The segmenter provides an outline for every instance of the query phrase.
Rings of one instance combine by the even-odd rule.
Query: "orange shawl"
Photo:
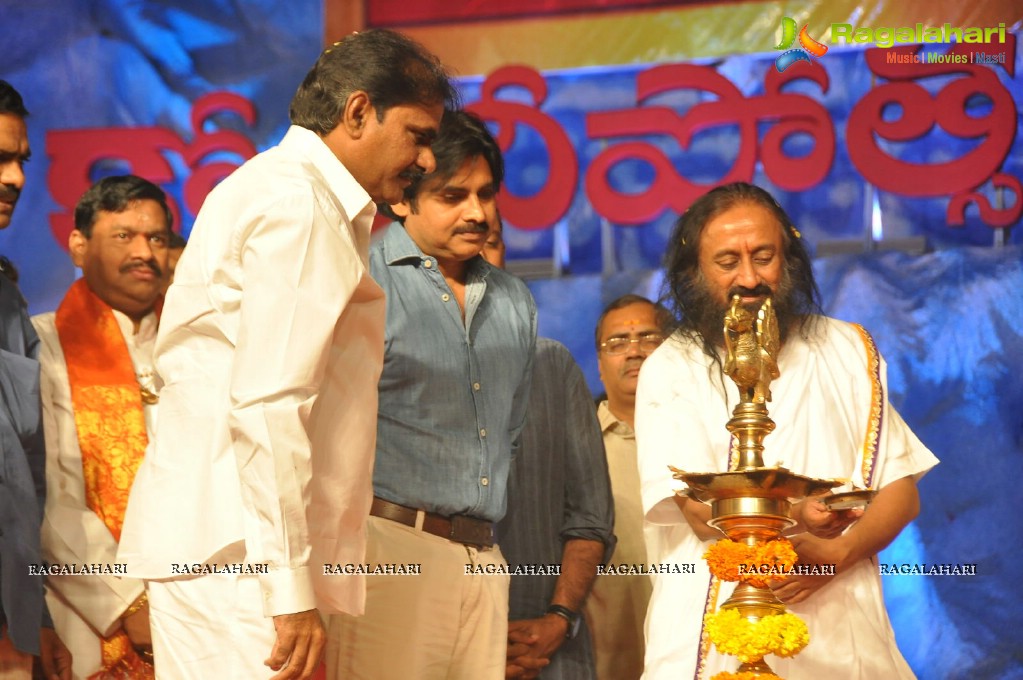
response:
[[[86,502],[109,529],[115,540],[119,540],[130,489],[148,443],[141,390],[127,345],[111,308],[94,294],[83,279],[78,279],[71,287],[56,312],[55,324],[67,366],[71,397],[82,460]],[[128,672],[130,677],[146,677],[141,661],[122,629],[102,641],[103,670],[91,677],[111,677],[103,674],[115,670]]]

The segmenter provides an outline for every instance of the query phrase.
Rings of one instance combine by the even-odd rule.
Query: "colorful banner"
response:
[[[858,28],[931,27],[996,27],[1003,22],[1008,29],[1019,30],[1023,9],[1018,0],[987,0],[971,3],[954,0],[933,0],[926,2],[904,2],[888,0],[757,0],[746,2],[661,3],[627,12],[617,2],[614,11],[602,11],[602,5],[595,1],[589,13],[559,13],[503,19],[489,18],[484,7],[503,7],[517,3],[447,3],[452,7],[472,8],[464,18],[426,25],[399,22],[388,26],[405,32],[425,45],[459,76],[481,76],[509,64],[528,65],[541,72],[567,69],[665,63],[772,52],[783,36],[782,26],[786,17],[832,48],[846,48],[847,44],[831,32],[835,24],[848,24]],[[379,0],[366,0],[364,22],[357,23],[342,10],[351,6],[350,0],[326,0],[328,19],[336,15],[339,19],[329,23],[335,36],[373,25],[370,19]]]
[[[1020,242],[1019,230],[995,232],[1019,221],[1021,164],[1015,34],[1008,30],[1003,63],[891,63],[889,58],[918,55],[961,56],[962,47],[935,45],[868,50],[836,46],[779,71],[776,52],[712,59],[554,70],[505,63],[484,77],[461,79],[465,102],[493,122],[508,156],[508,190],[502,198],[512,260],[540,261],[536,271],[552,275],[657,268],[675,217],[705,188],[739,178],[773,188],[810,243],[924,237],[934,246]],[[122,0],[50,3],[47,12],[3,0],[10,49],[0,74],[22,90],[31,111],[30,140],[36,155],[13,226],[0,237],[0,246],[17,265],[30,259],[44,263],[45,277],[27,271],[22,283],[34,310],[53,308],[74,275],[64,251],[73,206],[84,189],[100,175],[134,171],[162,184],[171,195],[181,231],[186,234],[207,190],[246,158],[277,141],[287,125],[285,106],[315,55],[316,4],[298,5],[284,17],[259,5],[222,2],[147,8]],[[658,7],[617,13],[618,31],[629,33],[629,20],[648,21],[653,12],[693,26],[710,11],[732,18],[714,30],[717,52],[735,43],[738,29],[753,47],[771,31],[784,38],[783,11],[818,23],[826,9],[818,2],[794,9],[768,3],[724,3],[681,8]],[[578,58],[584,51],[541,39],[530,44]],[[959,23],[990,17],[989,9],[958,10]],[[906,13],[881,3],[875,16],[897,20]],[[475,24],[461,24],[460,35],[492,39]],[[702,36],[675,23],[671,36]],[[647,33],[648,45],[676,44]],[[574,16],[573,20],[604,21],[606,17]],[[839,6],[831,17],[854,17]]]
[[[517,0],[513,3],[505,2],[489,2],[485,0],[466,0],[462,2],[451,2],[447,0],[422,0],[412,3],[402,0],[368,0],[366,4],[366,27],[403,28],[414,25],[474,22],[484,19],[520,19],[582,13],[631,11],[652,7],[691,4],[726,4],[721,0],[627,0]]]

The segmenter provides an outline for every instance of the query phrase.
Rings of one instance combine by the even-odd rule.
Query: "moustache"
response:
[[[20,189],[14,186],[6,184],[0,184],[0,201],[11,203],[15,203],[18,199],[20,195]]]
[[[728,299],[731,299],[734,295],[738,295],[741,297],[750,297],[769,296],[773,295],[773,291],[765,284],[760,284],[751,289],[743,286],[735,286],[728,290]]]
[[[409,181],[414,185],[418,183],[425,175],[422,169],[417,166],[411,166],[400,173],[399,178]]]
[[[119,270],[120,273],[126,273],[138,269],[143,268],[151,270],[157,277],[162,277],[163,273],[159,266],[155,262],[135,261],[122,266]]]
[[[489,231],[489,227],[487,223],[483,222],[484,223],[471,223],[465,226],[455,229],[455,233],[462,234],[484,234]]]

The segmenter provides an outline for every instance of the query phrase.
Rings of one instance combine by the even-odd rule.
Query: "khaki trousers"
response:
[[[509,578],[506,574],[466,574],[467,570],[504,567],[506,563],[498,547],[479,550],[384,519],[370,516],[368,526],[367,564],[421,564],[421,574],[368,576],[365,616],[336,615],[329,617],[326,662],[328,680],[499,680],[505,677]]]

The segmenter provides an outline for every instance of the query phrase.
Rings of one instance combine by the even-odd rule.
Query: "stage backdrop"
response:
[[[25,94],[34,159],[27,167],[28,183],[10,228],[0,234],[0,250],[18,265],[33,312],[53,310],[75,275],[65,252],[70,213],[82,190],[103,175],[132,171],[162,184],[174,199],[178,230],[187,235],[207,190],[246,158],[278,141],[287,127],[287,104],[326,39],[369,26],[397,27],[422,41],[457,72],[465,103],[492,122],[508,157],[508,186],[501,198],[513,267],[540,278],[530,282],[541,311],[541,332],[567,343],[599,392],[591,328],[603,304],[622,292],[659,293],[658,268],[673,220],[697,194],[719,182],[749,179],[773,190],[815,251],[858,253],[817,259],[828,310],[868,326],[889,362],[893,401],[943,463],[922,481],[922,516],[883,557],[888,562],[977,563],[977,577],[885,577],[886,592],[901,647],[921,678],[1023,678],[1016,632],[1023,624],[1013,595],[1023,574],[1008,550],[1021,537],[1013,506],[1023,453],[1022,382],[1012,360],[1023,351],[1023,261],[1020,110],[1020,5],[1016,1],[906,3],[895,0],[780,2],[662,2],[658,0],[525,0],[515,3],[398,3],[392,0],[293,0],[286,5],[260,0],[183,0],[139,3],[126,0],[0,0],[1,74]],[[911,33],[910,43],[886,45],[901,26]],[[866,42],[843,38],[835,24],[848,24]],[[938,253],[874,253],[894,246]],[[955,44],[945,37],[946,25],[965,39]]]
[[[215,182],[247,158],[279,141],[287,127],[287,106],[299,82],[320,52],[323,26],[322,5],[318,0],[292,0],[283,12],[279,3],[248,0],[187,0],[179,2],[135,2],[128,0],[0,0],[0,32],[3,42],[0,76],[21,91],[29,110],[28,129],[33,156],[26,168],[26,187],[9,228],[0,234],[0,250],[22,270],[22,289],[34,312],[54,309],[75,276],[65,250],[75,203],[91,182],[105,175],[133,172],[161,185],[172,197],[180,231],[186,235],[206,193]]]

